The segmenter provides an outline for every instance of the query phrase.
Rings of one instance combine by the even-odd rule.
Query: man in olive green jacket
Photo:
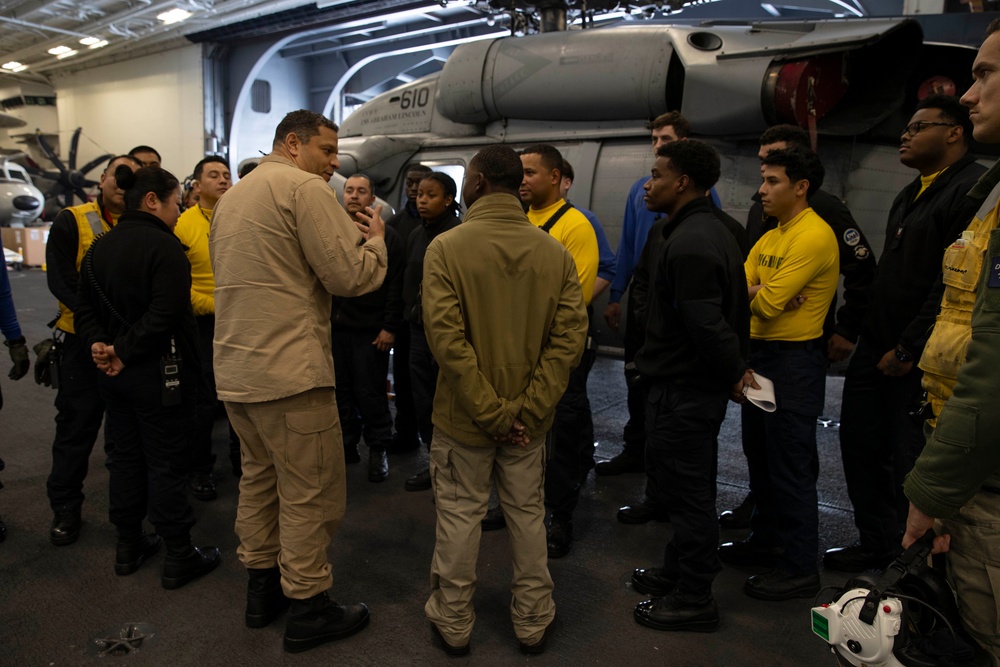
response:
[[[436,238],[427,249],[424,266],[423,310],[427,340],[440,369],[433,410],[434,435],[429,459],[437,511],[436,545],[431,567],[432,593],[424,608],[447,654],[467,654],[475,617],[472,605],[481,525],[494,479],[509,530],[514,573],[511,615],[522,652],[533,654],[543,651],[554,618],[553,585],[548,570],[543,498],[545,436],[553,422],[555,406],[565,390],[571,370],[580,362],[587,333],[587,316],[573,258],[560,243],[528,222],[516,194],[522,179],[521,159],[509,147],[496,145],[481,150],[469,164],[462,196],[470,207],[462,225]]]
[[[934,427],[926,427],[927,443],[904,483],[904,491],[911,504],[902,546],[908,547],[934,525],[935,519],[943,519],[943,531],[934,541],[934,552],[947,551],[947,576],[957,595],[960,615],[966,630],[991,654],[994,665],[1000,665],[1000,621],[997,602],[1000,598],[1000,413],[996,408],[1000,390],[1000,229],[995,229],[1000,207],[1000,162],[982,176],[975,189],[990,191],[975,218],[990,230],[971,318],[971,338],[951,396],[945,402]],[[991,23],[973,66],[974,83],[961,99],[970,109],[974,139],[984,143],[1000,144],[1000,78],[994,74],[1000,67],[1000,18]]]

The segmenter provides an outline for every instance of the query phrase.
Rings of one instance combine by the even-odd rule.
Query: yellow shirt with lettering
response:
[[[763,285],[751,301],[751,338],[763,340],[804,341],[821,337],[825,318],[838,284],[839,276],[839,250],[837,240],[830,226],[811,209],[807,208],[795,217],[763,235],[753,247],[744,265],[748,286]],[[800,308],[786,311],[784,306],[800,294],[807,298]]]

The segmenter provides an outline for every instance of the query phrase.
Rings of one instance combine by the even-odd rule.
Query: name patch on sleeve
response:
[[[1000,256],[995,256],[991,258],[991,263],[989,268],[990,272],[988,282],[988,287],[993,288],[1000,288]]]

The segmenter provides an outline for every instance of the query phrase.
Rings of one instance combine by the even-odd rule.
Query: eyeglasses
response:
[[[918,121],[911,123],[905,127],[902,133],[909,137],[914,137],[926,127],[933,126],[956,127],[956,123],[935,122],[923,121]]]

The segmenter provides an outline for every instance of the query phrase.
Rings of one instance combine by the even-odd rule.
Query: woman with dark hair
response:
[[[177,178],[159,167],[146,167],[133,172],[129,167],[119,166],[114,175],[124,193],[125,209],[116,226],[93,242],[81,265],[76,330],[91,347],[93,361],[102,372],[98,386],[107,406],[108,419],[116,437],[106,463],[110,473],[110,518],[118,533],[115,567],[117,575],[130,575],[159,550],[162,537],[168,547],[161,582],[164,588],[175,589],[214,569],[221,561],[218,547],[193,547],[189,531],[195,520],[185,492],[190,429],[193,425],[200,367],[196,344],[196,327],[190,303],[191,270],[182,246],[172,232],[179,215],[180,189]],[[145,535],[142,524],[147,512],[157,534]]]
[[[432,419],[433,401],[438,372],[438,366],[430,351],[425,337],[420,305],[424,255],[429,244],[438,235],[455,227],[460,223],[459,214],[461,207],[457,200],[457,187],[455,181],[444,172],[430,172],[419,183],[416,205],[421,218],[421,226],[413,230],[407,241],[406,260],[403,289],[404,315],[410,325],[410,371],[417,430],[425,446],[429,448],[433,431]],[[429,468],[407,479],[404,487],[409,491],[420,491],[432,488]]]

